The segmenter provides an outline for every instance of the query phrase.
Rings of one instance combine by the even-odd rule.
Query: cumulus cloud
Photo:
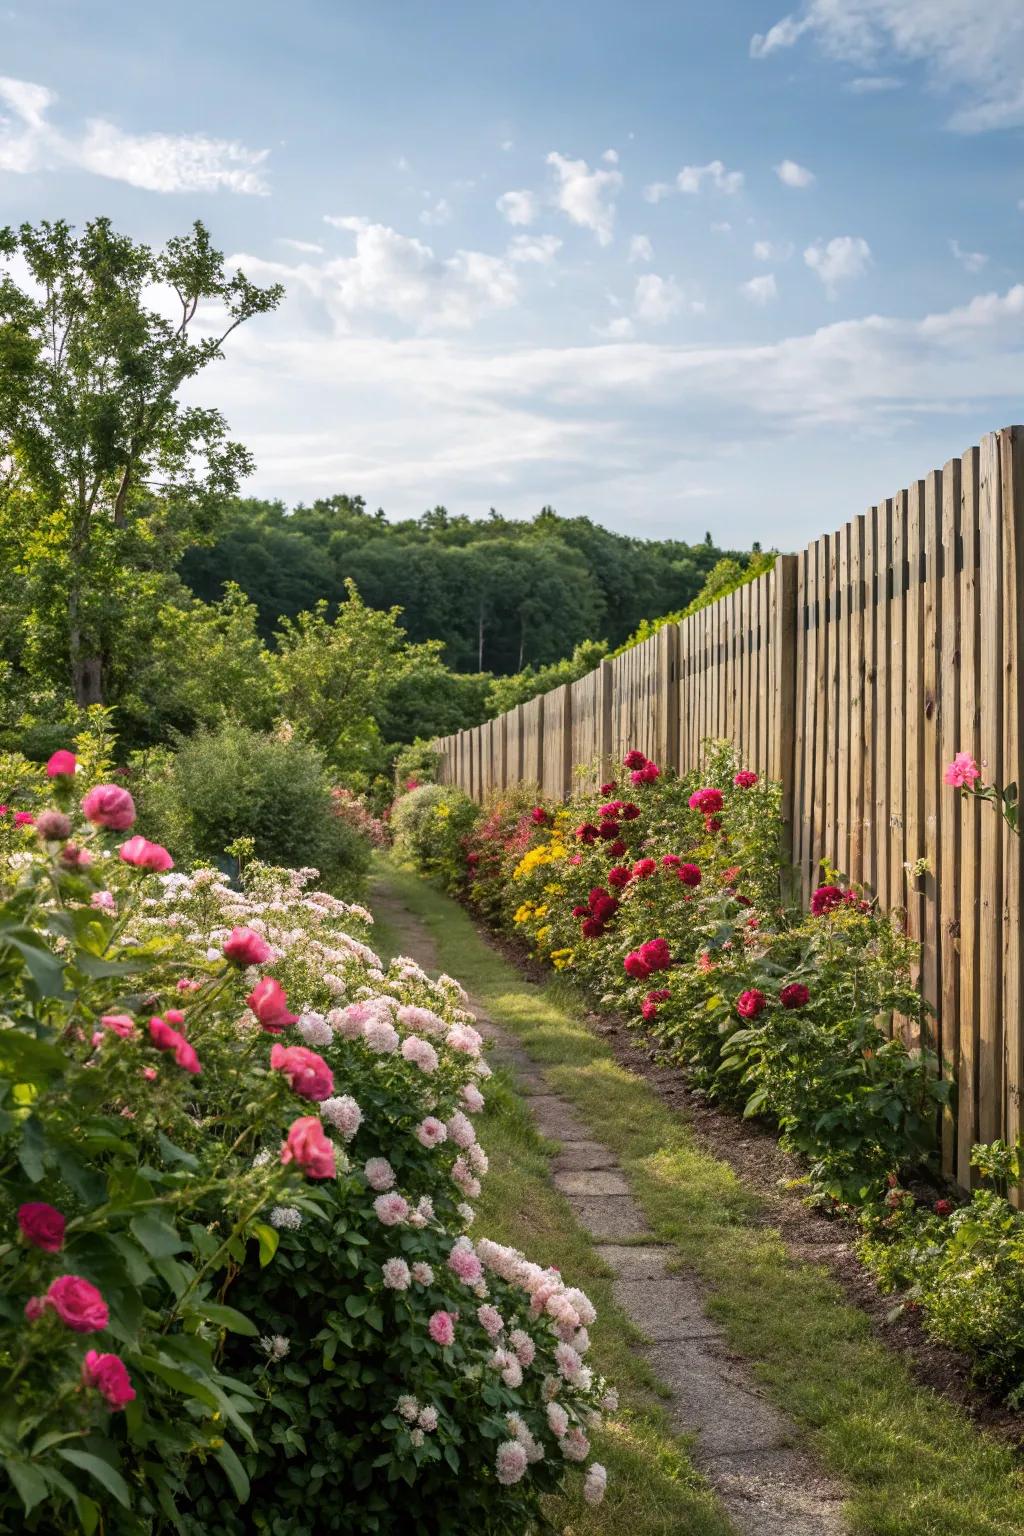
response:
[[[785,159],[774,167],[777,177],[783,184],[792,188],[807,188],[817,179],[809,169],[790,159]]]
[[[610,340],[622,341],[631,339],[636,331],[631,319],[625,316],[615,316],[605,326],[595,327],[596,334]]]
[[[805,250],[804,255],[805,264],[819,277],[829,297],[835,297],[838,287],[841,283],[860,276],[865,272],[871,260],[871,252],[867,241],[863,237],[841,236],[830,240],[826,243],[819,240]]]
[[[555,200],[558,207],[576,224],[593,231],[602,246],[612,241],[615,216],[615,199],[623,183],[622,174],[616,170],[591,170],[586,161],[569,159],[556,152],[547,155],[547,163],[553,168],[556,177]]]
[[[966,133],[1024,125],[1024,8],[1018,0],[926,0],[806,0],[801,11],[784,16],[764,34],[755,34],[750,43],[751,56],[760,60],[796,44],[810,34],[826,56],[871,71],[860,79],[890,79],[875,73],[877,62],[892,58],[925,65],[931,86],[955,96],[959,103],[949,120],[950,127]]]
[[[637,320],[649,324],[663,324],[679,312],[684,302],[684,294],[672,277],[664,278],[656,274],[650,273],[638,277],[634,292],[634,314]]]
[[[773,273],[768,273],[757,276],[740,285],[741,291],[749,301],[763,308],[778,298],[778,291],[775,277]]]
[[[538,236],[520,235],[514,236],[509,245],[507,254],[511,261],[541,265],[551,265],[563,242],[556,236],[547,234]]]
[[[644,187],[643,196],[646,201],[653,204],[657,204],[672,193],[674,189],[672,183],[662,182],[654,182]]]
[[[104,118],[90,118],[79,130],[66,133],[53,126],[48,116],[58,97],[44,85],[0,76],[0,104],[8,110],[0,117],[0,170],[22,174],[63,169],[76,169],[160,193],[230,191],[241,194],[264,195],[269,191],[263,168],[269,152],[249,149],[242,143],[198,134],[128,133]]]
[[[650,262],[653,258],[653,248],[652,243],[648,236],[641,234],[636,234],[630,238],[628,259],[630,263],[639,262]]]
[[[539,209],[538,200],[534,193],[528,190],[511,190],[502,194],[496,201],[496,207],[509,224],[516,226],[528,226],[536,219]]]
[[[304,254],[324,254],[324,248],[320,243],[300,240],[287,237],[279,237],[277,242]]]
[[[989,257],[984,253],[964,250],[956,239],[951,239],[949,243],[951,252],[954,257],[964,268],[968,273],[977,274],[987,265]]]
[[[742,189],[744,182],[744,174],[738,171],[728,171],[722,161],[716,159],[703,166],[684,166],[677,175],[676,182],[679,191],[689,194],[697,194],[707,187],[727,195],[734,195]]]

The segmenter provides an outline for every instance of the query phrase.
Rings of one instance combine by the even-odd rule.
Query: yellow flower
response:
[[[553,895],[561,894],[564,889],[562,885],[556,882],[550,882],[543,887],[544,894]]]
[[[574,951],[570,948],[564,948],[551,952],[550,958],[555,967],[559,971],[569,967],[573,963],[574,955]]]
[[[545,924],[536,931],[535,938],[538,945],[544,942],[551,933],[551,925]]]

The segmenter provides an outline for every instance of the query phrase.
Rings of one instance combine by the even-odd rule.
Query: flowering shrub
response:
[[[409,960],[385,969],[365,940],[370,914],[311,887],[317,872],[250,865],[241,891],[215,870],[169,871],[167,851],[132,834],[132,797],[118,784],[83,789],[66,759],[51,779],[53,801],[0,857],[5,889],[1,905],[0,1146],[6,1176],[0,1200],[0,1361],[7,1387],[0,1415],[0,1527],[129,1535],[148,1529],[307,1532],[314,1497],[318,1532],[415,1529],[419,1510],[434,1529],[520,1530],[571,1462],[588,1459],[590,1430],[607,1390],[584,1363],[593,1308],[555,1274],[468,1232],[485,1159],[474,1128],[487,1070],[457,983],[431,981]]]
[[[363,799],[347,788],[335,787],[331,791],[336,816],[345,823],[375,848],[386,848],[390,842],[390,833],[386,822],[373,815]]]
[[[465,843],[479,815],[478,807],[464,792],[453,786],[423,784],[401,795],[393,807],[391,821],[395,852],[398,857],[412,863],[424,873],[437,878],[450,890],[462,877],[465,865]]]
[[[865,1199],[900,1163],[926,1161],[934,1149],[938,1108],[948,1093],[927,1053],[911,1051],[884,1026],[888,1014],[916,1013],[920,1002],[909,981],[914,948],[890,921],[841,884],[824,883],[813,896],[809,915],[785,909],[781,897],[778,788],[738,764],[721,743],[707,751],[700,775],[666,776],[639,750],[626,754],[621,779],[561,807],[533,806],[509,791],[487,807],[469,841],[464,865],[469,897],[487,917],[522,937],[537,957],[576,974],[591,992],[640,1022],[706,1091],[776,1121],[786,1145],[808,1157],[814,1186],[838,1199]]]

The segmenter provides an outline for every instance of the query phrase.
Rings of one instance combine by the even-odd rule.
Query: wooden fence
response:
[[[955,1108],[944,1129],[945,1166],[967,1186],[972,1143],[1021,1134],[1024,1061],[1021,844],[990,807],[965,799],[942,783],[942,770],[958,749],[974,754],[988,782],[1020,784],[1024,691],[1020,651],[1024,606],[1024,428],[1009,427],[795,555],[781,556],[772,571],[596,669],[580,681],[522,705],[497,721],[440,741],[442,781],[457,784],[478,799],[513,782],[534,783],[554,797],[601,782],[632,746],[680,772],[697,766],[704,738],[728,738],[748,766],[782,783],[786,844],[807,896],[826,858],[905,920],[907,931],[921,943],[921,988],[934,1013],[922,1027],[956,1082]]]

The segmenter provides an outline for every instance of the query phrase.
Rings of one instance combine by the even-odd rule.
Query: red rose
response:
[[[627,851],[627,845],[621,838],[617,838],[615,841],[609,844],[606,850],[606,854],[611,858],[618,858],[624,855]]]
[[[44,1202],[31,1202],[18,1207],[17,1220],[21,1233],[27,1242],[45,1252],[54,1253],[60,1251],[63,1245],[66,1222],[64,1217],[56,1208]]]
[[[280,1153],[280,1163],[287,1165],[293,1162],[310,1178],[323,1179],[335,1177],[336,1171],[334,1147],[329,1138],[325,1135],[319,1117],[310,1116],[297,1119],[290,1127]]]
[[[605,818],[601,822],[598,829],[598,833],[601,838],[606,841],[610,841],[618,837],[620,828],[618,822],[612,819]]]
[[[614,916],[618,909],[619,904],[617,900],[609,895],[601,897],[591,905],[592,916],[600,923],[605,924]]]
[[[647,761],[644,765],[631,773],[631,780],[633,784],[638,786],[653,783],[660,775],[660,769],[653,761]]]
[[[695,863],[679,863],[677,870],[677,877],[687,886],[698,886],[702,880],[702,872]]]
[[[603,797],[613,793],[617,787],[615,781],[610,781],[610,782],[603,784],[599,787],[599,792]]]
[[[272,955],[272,948],[261,935],[251,928],[243,926],[233,928],[223,947],[224,954],[227,959],[242,967],[264,964]]]
[[[581,932],[584,937],[591,938],[597,938],[603,935],[606,931],[604,923],[595,917],[590,916],[581,924]]]
[[[705,818],[705,830],[710,833],[714,834],[721,830],[722,824],[721,818],[717,816],[709,816]]]
[[[672,962],[670,947],[664,938],[659,937],[648,941],[640,946],[640,954],[651,972],[667,969],[671,966]]]
[[[808,1003],[810,996],[809,989],[804,983],[795,982],[786,985],[780,990],[779,1001],[785,1007],[790,1009],[803,1007]]]
[[[811,894],[810,908],[812,915],[825,915],[843,902],[843,893],[840,888],[834,885],[821,885]]]
[[[330,1097],[334,1089],[333,1075],[327,1063],[315,1052],[303,1046],[285,1047],[275,1043],[271,1048],[270,1059],[271,1069],[283,1072],[294,1092],[313,1101],[322,1101]]]
[[[531,810],[531,817],[534,823],[538,825],[545,825],[548,821],[548,814],[544,808],[537,806]]]
[[[275,979],[263,976],[246,999],[248,1006],[256,1016],[263,1029],[269,1033],[280,1033],[284,1028],[297,1022],[297,1017],[288,1011],[286,993]]]
[[[82,1382],[88,1388],[96,1388],[112,1410],[119,1410],[136,1397],[128,1372],[123,1362],[117,1355],[90,1350],[85,1355],[82,1366]]]
[[[750,788],[757,784],[758,780],[758,775],[752,771],[746,770],[741,770],[734,775],[733,782],[736,787],[743,788]]]
[[[632,951],[625,956],[623,964],[627,975],[634,979],[646,979],[651,973],[651,968],[639,951]]]
[[[84,816],[94,825],[112,830],[124,830],[131,826],[135,819],[135,805],[129,792],[117,785],[106,784],[94,787],[83,798],[81,808]]]
[[[631,872],[626,866],[615,866],[609,870],[608,876],[609,884],[615,887],[622,888],[629,884],[632,877]]]
[[[640,807],[630,801],[623,806],[621,814],[622,819],[627,821],[635,819],[640,816]]]
[[[657,871],[657,864],[655,860],[650,858],[645,858],[640,860],[634,865],[632,873],[634,878],[639,879],[646,879],[652,877]]]
[[[623,802],[617,800],[615,801],[610,801],[599,807],[598,813],[601,818],[615,818],[623,810]]]
[[[936,1214],[942,1217],[948,1216],[953,1210],[953,1202],[947,1199],[940,1199],[935,1202],[934,1209]]]
[[[625,766],[629,769],[638,769],[644,766],[647,760],[646,755],[638,750],[634,749],[627,753],[623,761]]]
[[[689,798],[689,806],[705,815],[713,815],[722,809],[723,803],[723,795],[719,789],[711,787],[705,787],[694,792]]]
[[[598,836],[598,828],[592,824],[588,823],[584,823],[575,829],[575,836],[584,843],[591,844],[595,841]]]
[[[576,918],[584,917],[589,915],[589,907],[581,905],[577,905],[572,908],[572,916]]]
[[[757,1018],[767,1005],[767,998],[763,992],[756,988],[745,990],[738,998],[736,1004],[737,1013],[743,1018],[752,1019]]]
[[[680,856],[675,854],[668,854],[662,857],[662,863],[664,867],[669,868],[679,866],[682,862]]]

